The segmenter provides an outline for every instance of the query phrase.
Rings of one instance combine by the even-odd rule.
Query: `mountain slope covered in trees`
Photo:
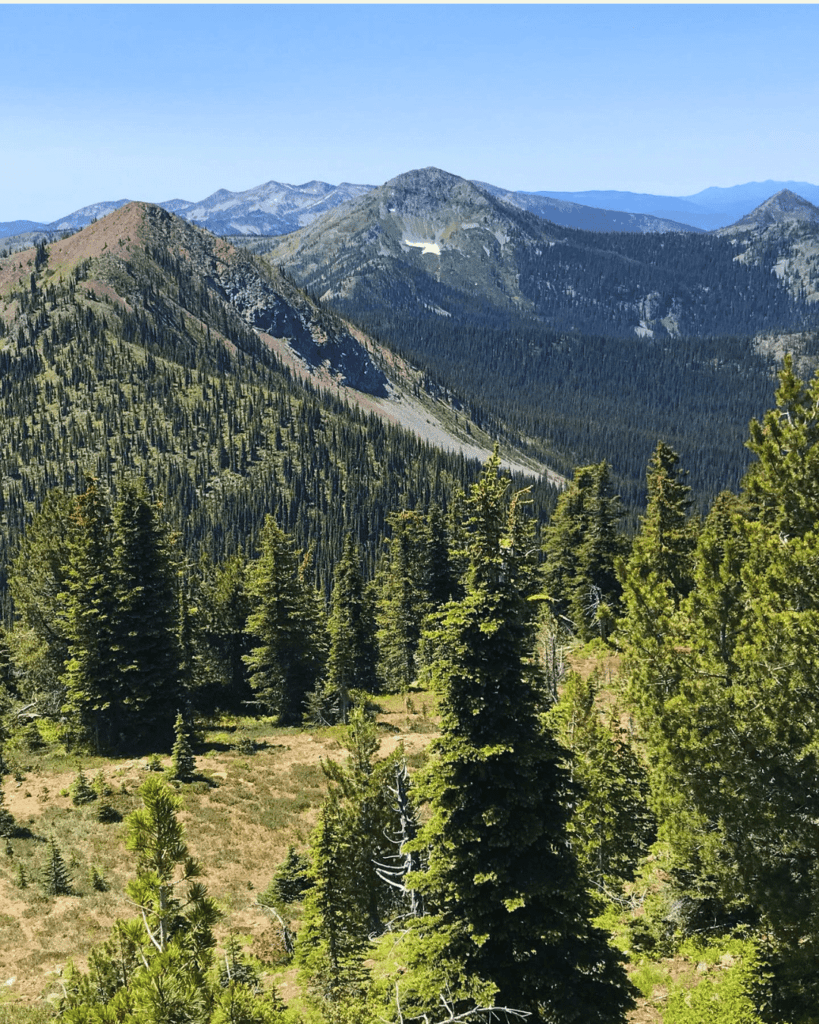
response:
[[[144,476],[152,493],[162,500],[192,557],[202,550],[217,561],[241,548],[251,551],[266,514],[273,513],[302,547],[315,546],[317,573],[329,583],[329,567],[349,529],[367,549],[370,573],[386,515],[404,500],[412,506],[447,500],[453,486],[466,484],[478,469],[458,455],[448,455],[391,426],[383,412],[394,389],[371,353],[336,316],[318,308],[283,276],[205,232],[155,207],[132,203],[68,239],[0,261],[1,394],[0,453],[4,565],[31,516],[51,488],[80,492],[88,473],[116,492],[122,477]],[[364,410],[345,400],[344,394],[367,401]],[[308,378],[311,367],[324,392]],[[282,363],[279,353],[296,369],[296,375]]]
[[[610,459],[620,492],[632,507],[640,502],[642,469],[660,435],[674,445],[689,462],[698,499],[739,483],[746,462],[737,455],[749,420],[764,410],[772,379],[772,361],[784,346],[798,348],[808,362],[817,356],[818,309],[777,265],[789,231],[787,216],[780,216],[767,236],[740,255],[735,238],[692,234],[604,234],[559,228],[509,206],[465,180],[432,168],[403,175],[277,243],[265,258],[287,269],[301,285],[418,364],[457,393],[478,421],[504,427],[569,474],[573,465]]]

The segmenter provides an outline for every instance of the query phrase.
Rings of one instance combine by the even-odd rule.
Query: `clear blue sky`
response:
[[[617,189],[679,195],[756,180],[819,180],[819,81],[816,63],[819,7],[812,5],[291,5],[0,5],[0,221],[22,218],[49,221],[97,200],[202,198],[223,187],[235,192],[272,180],[298,184],[314,179],[379,184],[404,171],[430,165],[512,189],[555,190]]]

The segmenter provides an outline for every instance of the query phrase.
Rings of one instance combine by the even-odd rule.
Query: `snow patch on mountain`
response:
[[[440,256],[441,254],[440,245],[433,241],[413,241],[404,239],[403,244],[410,247],[419,248],[422,250],[422,255],[429,254]]]

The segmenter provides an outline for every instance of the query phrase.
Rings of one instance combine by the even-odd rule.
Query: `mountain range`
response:
[[[692,486],[701,497],[736,484],[744,469],[736,457],[750,420],[770,405],[774,365],[786,349],[811,368],[819,351],[819,209],[785,189],[720,232],[577,230],[534,213],[537,197],[514,204],[507,192],[425,167],[343,200],[329,187],[314,186],[299,215],[311,222],[284,236],[238,235],[222,239],[158,205],[127,203],[69,236],[0,261],[0,323],[7,339],[0,348],[14,392],[2,413],[11,431],[27,389],[83,375],[88,359],[103,366],[124,346],[138,344],[163,366],[203,366],[218,380],[235,356],[256,388],[258,373],[281,372],[383,424],[403,425],[424,442],[461,456],[483,458],[496,437],[502,440],[509,463],[543,481],[570,474],[574,466],[609,459],[624,500],[635,509],[642,499],[645,464],[659,436],[669,441],[694,468]],[[218,414],[197,405],[204,424],[211,414],[236,424],[223,437],[217,466],[189,466],[193,447],[165,437],[157,451],[145,440],[121,442],[151,454],[172,502],[172,478],[187,493],[222,497],[250,486],[231,477],[238,459],[260,489],[257,462],[245,453],[260,450],[259,426],[243,426],[234,391],[220,391]],[[68,488],[85,469],[113,474],[95,446],[107,443],[84,423],[75,433],[81,448],[53,455],[61,468],[48,479]],[[137,415],[138,422],[191,417],[167,406]],[[20,484],[22,503],[37,501],[44,481]],[[21,472],[17,453],[0,473],[13,483]],[[229,193],[212,203],[214,217],[234,208]],[[204,531],[202,509],[189,515],[186,528]],[[72,399],[78,423],[90,394]],[[42,364],[65,344],[58,370]],[[315,525],[301,525],[300,541],[308,543]],[[104,376],[114,393],[119,369]],[[295,502],[292,479],[281,492]],[[290,205],[292,214],[302,199],[288,192]],[[169,471],[164,451],[176,452]],[[280,514],[295,516],[296,503]]]
[[[710,187],[690,196],[669,196],[617,191],[591,191],[571,192],[541,191],[533,194],[581,204],[677,221],[702,230],[713,230],[728,226],[780,191],[789,190],[814,203],[819,203],[819,186],[804,182],[768,180],[764,182],[751,182],[726,188]]]
[[[614,191],[578,192],[531,192],[510,190],[477,180],[471,183],[508,203],[558,225],[589,231],[640,232],[702,231],[727,226],[785,187],[814,202],[819,202],[819,187],[807,183],[779,182],[750,183],[729,188],[710,188],[689,197],[656,196]],[[282,235],[306,226],[328,211],[375,189],[372,185],[343,183],[337,186],[315,180],[296,186],[272,181],[238,193],[222,189],[199,201],[175,199],[155,204],[219,235]],[[25,220],[0,222],[0,247],[17,249],[34,244],[41,237],[53,240],[65,231],[74,231],[128,203],[127,199],[94,203],[48,223]]]
[[[712,493],[738,483],[745,466],[738,458],[749,420],[771,403],[773,360],[788,348],[810,368],[818,351],[816,208],[786,190],[765,201],[735,233],[630,233],[581,231],[559,226],[509,204],[475,184],[433,167],[407,173],[328,213],[306,228],[279,239],[234,239],[257,251],[320,301],[394,349],[466,401],[472,419],[498,432],[512,431],[520,443],[565,475],[576,465],[611,458],[623,497],[632,505],[640,504],[646,462],[660,435],[696,465],[695,491]]]

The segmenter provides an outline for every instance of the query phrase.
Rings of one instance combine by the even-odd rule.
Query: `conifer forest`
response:
[[[611,453],[565,471],[565,484],[502,466],[511,435],[536,429],[535,404],[520,396],[520,415],[482,462],[438,447],[294,370],[270,343],[285,322],[326,339],[343,330],[346,347],[381,315],[371,310],[353,329],[262,259],[135,203],[74,236],[0,259],[0,1024],[525,1024],[819,1024],[819,384],[787,355],[735,455],[741,482],[708,460],[706,484],[693,488],[687,463],[657,428],[638,501],[620,495]],[[455,351],[441,345],[422,373],[432,375]],[[483,426],[499,418],[509,373]],[[422,337],[430,346],[445,333],[443,320]],[[463,376],[485,371],[477,356]]]

